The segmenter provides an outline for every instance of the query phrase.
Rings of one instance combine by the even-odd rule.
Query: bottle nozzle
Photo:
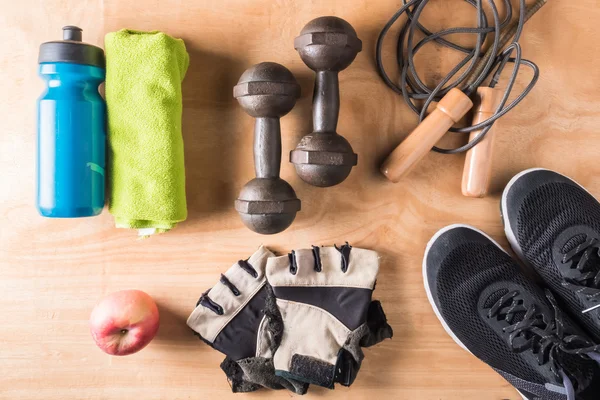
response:
[[[74,26],[67,26],[63,27],[63,40],[68,41],[77,41],[81,42],[82,40],[82,29],[78,27]]]

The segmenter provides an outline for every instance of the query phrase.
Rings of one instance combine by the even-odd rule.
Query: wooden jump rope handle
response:
[[[381,166],[381,171],[391,182],[397,182],[411,170],[432,148],[447,131],[457,122],[472,108],[473,104],[469,97],[460,90],[455,88],[447,93],[438,103],[435,110],[424,119],[411,133],[387,158]]]
[[[484,139],[467,152],[462,180],[462,192],[464,196],[479,198],[485,197],[488,193],[491,174],[493,138],[494,134],[495,125],[493,125],[486,135]],[[493,116],[502,99],[502,92],[496,89],[488,87],[481,87],[477,89],[477,98],[472,125],[478,124],[488,119]],[[482,130],[471,132],[469,141],[473,140]]]

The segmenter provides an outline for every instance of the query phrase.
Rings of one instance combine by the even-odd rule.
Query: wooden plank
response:
[[[592,83],[600,80],[595,39],[600,32],[600,11],[594,0],[551,2],[526,27],[523,42],[524,56],[539,63],[543,78],[524,103],[497,124],[490,197],[483,199],[464,198],[460,188],[464,157],[429,154],[407,178],[394,186],[378,173],[379,162],[415,127],[416,118],[401,100],[381,82],[373,66],[374,45],[380,29],[397,8],[399,1],[375,2],[367,0],[294,1],[288,0],[125,1],[111,0],[24,0],[4,5],[0,20],[3,130],[0,140],[0,337],[0,398],[5,399],[178,399],[289,398],[289,393],[266,391],[246,396],[233,396],[218,366],[222,356],[196,339],[184,324],[200,293],[214,284],[220,272],[264,243],[280,253],[297,247],[347,242],[379,251],[384,259],[375,296],[382,301],[395,332],[395,338],[365,352],[367,357],[352,389],[311,389],[308,398],[461,400],[520,399],[514,390],[489,368],[456,346],[443,330],[431,310],[422,287],[421,260],[427,239],[441,226],[458,222],[473,224],[506,245],[498,210],[499,192],[516,172],[534,166],[552,168],[575,178],[596,195],[600,195],[598,155],[600,96]],[[51,220],[39,218],[34,208],[35,99],[44,87],[35,74],[38,44],[59,37],[61,25],[76,24],[83,28],[85,40],[101,45],[104,33],[122,28],[162,30],[186,40],[192,64],[184,84],[184,134],[190,220],[168,234],[139,242],[133,233],[115,229],[107,211],[98,218],[77,220]],[[293,112],[282,120],[284,154],[291,150],[310,127],[313,75],[293,50],[293,39],[309,19],[331,13],[352,22],[365,46],[353,65],[341,74],[341,112],[339,129],[359,155],[359,164],[344,184],[326,190],[303,185],[288,162],[283,163],[281,175],[295,187],[303,208],[292,228],[274,237],[263,237],[246,230],[232,206],[243,184],[252,177],[252,121],[233,100],[231,89],[244,69],[260,61],[275,61],[290,67],[302,85],[303,95]],[[95,302],[105,294],[130,287],[151,293],[160,306],[162,323],[158,336],[143,352],[123,358],[110,358],[94,347],[86,321]],[[434,28],[475,21],[471,7],[433,1],[425,20]],[[432,77],[450,68],[453,57],[433,50],[417,62]],[[386,44],[385,63],[393,63],[393,42]]]

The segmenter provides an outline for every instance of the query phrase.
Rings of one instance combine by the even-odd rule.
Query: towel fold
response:
[[[185,189],[184,150],[182,135],[182,96],[181,85],[189,64],[189,57],[183,41],[160,32],[141,32],[127,29],[107,34],[105,38],[106,64],[106,79],[105,88],[108,118],[109,162],[109,212],[114,215],[117,228],[139,229],[141,235],[165,232],[175,227],[177,223],[185,220],[187,216]]]

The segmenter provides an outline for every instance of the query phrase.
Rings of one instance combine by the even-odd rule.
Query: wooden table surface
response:
[[[552,1],[526,26],[523,47],[525,57],[537,61],[542,73],[538,86],[521,105],[498,123],[492,182],[493,195],[484,199],[467,199],[459,193],[464,156],[428,155],[408,178],[395,185],[384,180],[376,167],[415,125],[417,120],[400,98],[381,82],[374,68],[374,47],[378,32],[402,1],[338,0],[216,0],[194,1],[168,0],[123,1],[113,0],[3,0],[0,15],[0,58],[2,130],[0,144],[0,399],[165,399],[290,398],[289,393],[263,391],[249,395],[232,395],[218,364],[223,356],[192,336],[184,323],[201,292],[215,283],[219,273],[263,244],[278,252],[315,245],[347,242],[380,252],[383,261],[375,296],[382,301],[396,336],[368,351],[360,375],[352,388],[312,389],[306,398],[442,399],[446,400],[519,399],[515,391],[491,369],[459,348],[445,333],[428,304],[421,279],[421,261],[426,242],[437,229],[452,223],[468,223],[484,230],[506,246],[498,209],[500,191],[514,174],[529,167],[549,167],[576,178],[595,195],[600,195],[598,152],[600,114],[598,47],[595,39],[600,33],[600,12],[596,0]],[[102,45],[104,33],[124,28],[163,31],[186,40],[192,61],[183,88],[185,149],[189,219],[172,232],[146,240],[137,240],[134,232],[116,229],[108,211],[92,219],[52,220],[39,217],[34,208],[35,174],[35,102],[44,87],[36,72],[39,43],[60,38],[62,25],[75,24],[84,29],[84,40]],[[232,205],[239,191],[252,176],[252,121],[232,98],[232,87],[246,67],[262,61],[278,61],[292,70],[302,85],[303,95],[293,112],[282,120],[284,155],[311,129],[311,96],[314,75],[302,62],[293,48],[293,40],[306,22],[321,15],[337,15],[352,23],[365,46],[352,66],[341,74],[341,113],[338,131],[348,138],[359,155],[359,164],[344,184],[324,190],[301,183],[290,163],[282,163],[282,176],[292,184],[304,204],[292,228],[274,237],[258,236],[244,227]],[[109,357],[95,347],[88,330],[88,316],[97,299],[113,291],[132,288],[144,290],[160,304],[161,325],[157,338],[141,353],[125,357]],[[424,18],[430,28],[474,23],[474,10],[461,1],[433,1]],[[419,62],[419,68],[433,80],[456,60],[448,52],[429,49]],[[385,55],[388,65],[393,64],[393,42],[387,42]],[[522,88],[531,75],[525,71],[517,88]]]

